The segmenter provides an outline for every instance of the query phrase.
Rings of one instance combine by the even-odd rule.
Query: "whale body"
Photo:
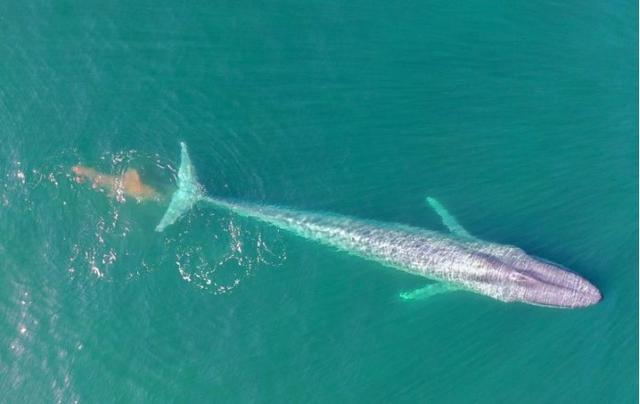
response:
[[[305,238],[390,267],[429,279],[436,282],[415,291],[400,294],[405,300],[419,299],[454,290],[465,290],[478,293],[505,302],[521,302],[530,304],[562,308],[573,308],[589,306],[601,301],[600,291],[585,279],[556,264],[528,255],[520,248],[481,240],[468,233],[446,210],[435,198],[427,198],[427,203],[439,214],[450,233],[443,233],[404,225],[364,220],[336,214],[305,212],[281,207],[219,199],[207,196],[198,182],[185,143],[181,143],[181,162],[178,174],[178,188],[174,193],[168,208],[155,231],[161,231],[175,222],[197,203],[201,202],[267,223]]]

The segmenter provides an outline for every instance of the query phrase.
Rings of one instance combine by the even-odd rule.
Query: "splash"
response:
[[[254,223],[246,223],[231,217],[215,217],[209,212],[199,212],[191,217],[188,225],[174,236],[166,238],[165,247],[172,253],[167,255],[167,260],[172,260],[182,280],[200,289],[209,291],[216,295],[229,293],[238,287],[242,281],[250,277],[260,268],[279,266],[286,258],[286,253],[280,240],[279,232],[270,232],[268,236],[269,242],[265,241],[264,229]]]

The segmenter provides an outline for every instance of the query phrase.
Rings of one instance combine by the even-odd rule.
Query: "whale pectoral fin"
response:
[[[412,291],[400,293],[399,297],[404,300],[421,300],[429,298],[436,295],[458,290],[460,289],[449,284],[439,282],[437,283],[430,284],[418,289]]]
[[[441,203],[434,198],[428,196],[426,199],[427,202],[441,218],[443,223],[453,234],[458,236],[464,238],[474,239],[475,237],[468,233],[446,209]]]

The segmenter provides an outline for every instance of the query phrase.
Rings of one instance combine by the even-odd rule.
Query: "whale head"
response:
[[[501,296],[508,301],[518,301],[530,304],[561,308],[574,308],[591,306],[598,303],[602,298],[600,291],[588,281],[582,277],[557,264],[525,254],[522,250],[517,249],[519,253],[504,262],[505,269],[501,284]]]

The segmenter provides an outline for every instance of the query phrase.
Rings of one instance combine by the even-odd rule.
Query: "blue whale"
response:
[[[185,144],[181,142],[181,161],[178,173],[178,186],[164,215],[155,230],[160,232],[175,222],[197,203],[201,202],[267,223],[305,238],[387,266],[435,281],[423,288],[399,295],[405,300],[421,299],[449,291],[464,290],[473,292],[505,302],[516,302],[560,308],[574,308],[590,306],[599,302],[602,298],[599,290],[586,280],[558,265],[529,255],[518,247],[493,243],[479,239],[468,233],[435,198],[427,198],[427,203],[434,209],[450,232],[446,234],[403,225],[364,220],[335,214],[304,212],[287,208],[219,199],[207,196],[198,181]]]

